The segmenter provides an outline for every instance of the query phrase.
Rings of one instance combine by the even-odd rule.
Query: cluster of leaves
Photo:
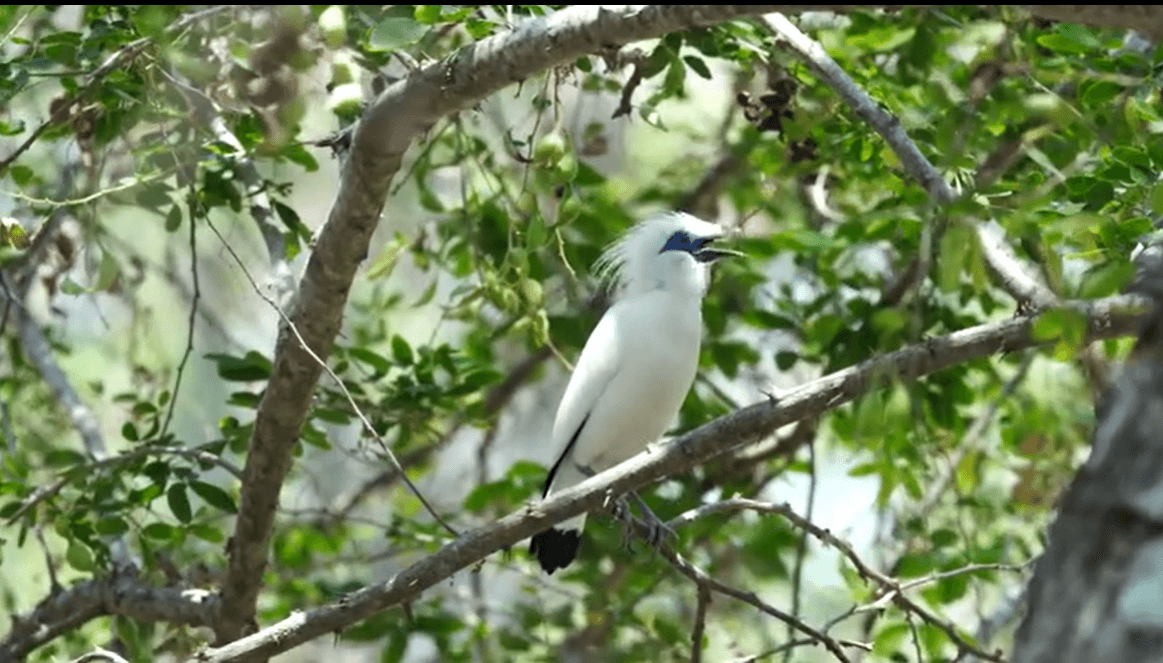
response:
[[[718,197],[743,215],[773,220],[737,242],[751,259],[722,265],[706,303],[702,379],[685,402],[677,431],[689,430],[736,407],[724,386],[788,371],[807,376],[848,366],[903,345],[1012,314],[1008,299],[992,286],[972,225],[994,219],[1059,296],[1091,298],[1115,292],[1127,282],[1133,245],[1155,229],[1163,204],[1163,147],[1157,77],[1163,53],[1124,44],[1125,35],[1034,22],[1010,7],[963,7],[851,13],[813,31],[841,67],[897,117],[918,146],[966,196],[939,210],[875,134],[756,23],[738,22],[668,34],[617,70],[617,55],[585,57],[434,127],[398,179],[394,198],[417,222],[397,229],[371,259],[329,363],[347,390],[323,380],[296,451],[304,468],[337,456],[382,456],[355,413],[359,408],[379,438],[421,476],[460,427],[495,428],[501,415],[489,399],[511,365],[536,352],[575,357],[606,303],[586,274],[604,246],[646,211],[683,204],[714,165],[686,156],[647,182],[613,171],[605,158],[621,128],[657,140],[683,141],[735,163]],[[158,275],[127,279],[144,249],[118,239],[99,219],[127,209],[164,229],[175,248],[214,217],[251,234],[261,196],[280,223],[285,261],[307,248],[311,233],[290,201],[295,175],[320,168],[303,120],[325,106],[337,128],[360,116],[366,90],[554,6],[390,6],[221,10],[174,29],[182,14],[174,7],[85,6],[67,31],[45,9],[0,8],[0,27],[18,54],[0,64],[0,107],[63,108],[27,155],[0,173],[27,201],[28,216],[67,212],[82,220],[91,286],[61,272],[60,296],[140,298]],[[879,542],[891,573],[912,579],[973,564],[1022,563],[1035,554],[1050,502],[1070,473],[1094,415],[1083,394],[1078,319],[1060,311],[1038,322],[1051,350],[978,361],[865,397],[818,422],[815,447],[851,461],[853,475],[877,478],[876,504],[895,524]],[[15,422],[19,447],[5,454],[0,509],[18,545],[39,528],[56,536],[57,556],[79,574],[101,573],[114,538],[129,540],[150,571],[220,564],[236,486],[211,458],[240,465],[272,364],[263,351],[232,348],[190,358],[215,363],[220,380],[242,385],[226,397],[213,441],[187,440],[168,427],[170,409],[190,402],[170,366],[155,369],[148,389],[106,397],[98,381],[90,399],[123,422],[118,449],[100,461],[80,452],[67,427],[49,415]],[[557,642],[609,643],[609,660],[688,659],[693,587],[648,553],[622,549],[617,531],[598,520],[576,565],[557,577],[581,594],[581,601],[520,600],[480,622],[463,603],[433,597],[414,604],[410,620],[383,613],[342,634],[348,640],[381,642],[385,660],[401,660],[413,635],[424,634],[445,661],[487,656],[554,658]],[[374,525],[325,514],[288,512],[273,539],[263,620],[328,600],[377,577],[360,557],[387,541],[386,559],[415,559],[445,540],[407,491],[395,489],[376,507]],[[674,545],[715,576],[734,584],[776,589],[797,588],[801,534],[779,519],[712,517],[682,529]],[[669,481],[646,500],[664,519],[736,490],[747,494],[816,466],[798,457],[761,462],[741,475],[717,463]],[[756,97],[781,89],[777,132],[748,122],[726,94],[727,123],[678,131],[669,117],[727,72]],[[522,462],[443,501],[466,522],[508,512],[537,494],[545,468]],[[0,393],[8,406],[48,413],[51,397],[12,341]],[[890,611],[858,628],[886,661],[911,656],[913,627],[903,613]],[[998,593],[996,573],[942,577],[920,593],[932,607],[957,605],[975,588]],[[88,183],[58,181],[54,147],[72,141],[99,164],[130,164],[134,182],[119,189],[111,166],[63,169]],[[629,101],[635,123],[601,118],[570,128],[566,91],[585,99]],[[751,625],[739,646],[772,649],[780,643],[766,618],[722,600],[711,619]],[[441,315],[437,334],[418,342],[396,320],[434,308]],[[917,626],[925,657],[946,657],[956,648],[938,628]],[[931,269],[894,297],[888,285],[917,259]],[[872,600],[866,585],[844,566],[848,603]],[[30,121],[0,114],[0,135],[24,136]],[[116,54],[125,60],[90,89],[85,76]],[[220,119],[237,144],[210,130],[210,115]],[[153,632],[131,637],[148,659]],[[12,612],[32,603],[4,588]],[[355,429],[363,441],[355,451],[338,442]],[[793,278],[773,278],[780,260],[792,265]],[[504,556],[496,565],[526,567],[526,560]],[[822,184],[829,194],[823,208],[811,189]],[[631,66],[641,88],[625,89]],[[74,202],[48,204],[63,189]],[[26,508],[45,484],[56,489]]]

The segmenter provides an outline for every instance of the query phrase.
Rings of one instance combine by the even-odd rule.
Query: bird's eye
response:
[[[690,251],[692,243],[688,234],[684,231],[676,231],[667,241],[659,253],[672,250]]]

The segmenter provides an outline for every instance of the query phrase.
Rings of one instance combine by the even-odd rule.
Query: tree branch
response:
[[[805,61],[821,81],[831,88],[883,138],[897,156],[905,170],[919,182],[939,206],[949,205],[959,196],[905,132],[898,118],[887,112],[844,72],[819,43],[804,34],[781,14],[773,14],[762,19],[763,24],[786,45]],[[1002,286],[1021,304],[1032,304],[1036,309],[1055,305],[1057,297],[1028,272],[1002,240],[1000,227],[989,231],[988,226],[978,223],[975,227],[986,263],[999,276]],[[889,288],[886,294],[896,289]]]
[[[351,151],[344,165],[337,198],[314,247],[288,320],[280,328],[271,377],[257,412],[242,483],[239,510],[229,552],[229,566],[222,585],[224,615],[216,634],[220,645],[254,629],[255,609],[280,489],[291,464],[290,452],[304,422],[322,367],[311,359],[312,352],[325,360],[339,330],[348,293],[358,266],[367,255],[370,238],[377,225],[390,184],[412,142],[440,118],[469,107],[495,91],[554,66],[569,62],[582,55],[683,29],[773,10],[774,6],[659,6],[606,8],[579,6],[523,22],[514,30],[479,41],[438,62],[426,66],[387,88],[371,105],[352,135]],[[297,327],[311,353],[296,340],[290,325]]]
[[[1159,433],[1163,420],[1163,308],[1157,308],[1143,328],[1123,374],[1099,407],[1089,458],[1080,469],[1061,500],[1056,520],[1049,530],[1046,551],[1038,561],[1028,591],[1028,609],[1015,638],[1013,659],[1018,663],[1081,663],[1088,660],[1116,663],[1145,663],[1163,658],[1163,566],[1163,473],[1163,437]],[[1161,275],[1156,263],[1142,276],[1152,281]]]
[[[741,590],[721,582],[688,562],[668,546],[663,546],[657,551],[677,570],[696,584],[700,592],[712,590],[746,603],[780,620],[809,637],[813,641],[824,645],[840,663],[849,663],[850,660],[844,652],[839,642],[825,633],[810,626],[795,616],[788,614],[761,600],[754,592]]]
[[[1044,19],[1114,28],[1133,30],[1145,33],[1157,39],[1163,36],[1163,7],[1155,5],[1030,5],[1026,8],[1034,15]]]
[[[149,37],[143,37],[125,45],[111,55],[99,66],[88,75],[80,90],[53,109],[50,117],[39,125],[20,146],[0,162],[0,175],[26,151],[30,148],[41,135],[55,123],[67,118],[73,107],[98,87],[104,77],[115,69],[124,66],[138,56],[153,40]],[[173,24],[170,29],[176,31],[184,28],[196,21],[233,8],[233,5],[221,5],[187,14]]]
[[[895,379],[913,379],[974,359],[1031,347],[1039,343],[1030,335],[1035,316],[1026,315],[978,326],[928,340],[836,372],[790,390],[778,400],[766,400],[709,423],[658,448],[643,453],[580,484],[467,533],[389,579],[349,594],[334,603],[296,614],[245,638],[203,652],[190,661],[214,663],[275,655],[321,635],[340,630],[382,610],[414,599],[423,591],[502,548],[509,547],[573,515],[601,509],[608,498],[641,488],[662,478],[687,471],[719,455],[766,437],[785,424],[817,416]],[[1089,318],[1088,341],[1131,334],[1140,322],[1143,299],[1136,296],[1119,296],[1088,303],[1075,303],[1071,306]]]
[[[53,394],[80,435],[85,449],[89,456],[97,460],[105,459],[107,452],[107,448],[97,419],[70,384],[67,377],[52,357],[52,351],[39,325],[21,305],[18,301],[16,315],[19,334],[24,351],[50,388]]]
[[[146,622],[162,622],[195,626],[210,626],[217,612],[219,600],[216,594],[206,590],[171,587],[155,588],[142,583],[135,573],[118,572],[109,578],[87,581],[48,596],[26,615],[13,615],[11,630],[0,643],[0,663],[23,660],[35,648],[97,617],[107,615],[122,615]]]

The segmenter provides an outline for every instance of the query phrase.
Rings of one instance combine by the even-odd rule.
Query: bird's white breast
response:
[[[615,326],[611,339],[619,346],[612,352],[618,358],[618,367],[608,386],[595,403],[575,446],[572,461],[575,465],[597,472],[624,461],[659,439],[676,416],[696,374],[701,336],[701,303],[699,299],[664,290],[654,290],[618,303],[607,312]]]

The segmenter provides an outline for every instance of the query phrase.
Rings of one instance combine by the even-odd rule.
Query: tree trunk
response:
[[[1017,634],[1014,659],[1018,663],[1131,663],[1163,660],[1163,428],[1163,312],[1157,309],[1144,327],[1124,373],[1100,406],[1092,453],[1065,495],[1056,523],[1051,527],[1047,551],[1038,563],[1030,588],[1029,611]],[[1160,289],[1139,285],[1139,290],[1149,290],[1159,301]]]

